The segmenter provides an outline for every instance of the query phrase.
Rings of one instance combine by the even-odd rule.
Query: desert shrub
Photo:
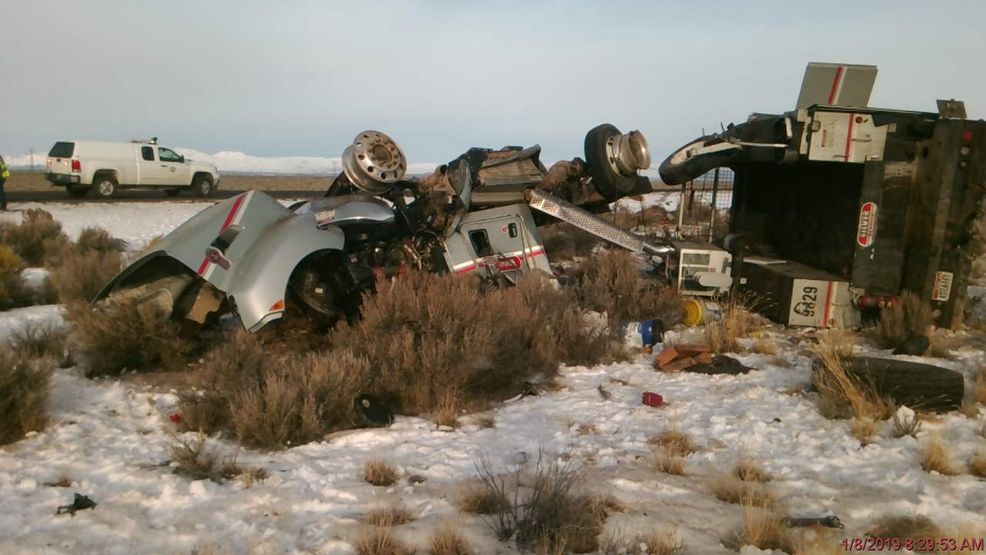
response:
[[[596,551],[599,546],[598,537],[613,505],[578,491],[582,484],[582,475],[566,462],[545,459],[540,453],[532,475],[523,481],[527,487],[521,492],[520,469],[510,483],[495,474],[486,460],[477,464],[484,487],[494,496],[509,500],[509,505],[489,518],[488,522],[496,535],[501,539],[514,538],[521,550],[532,550],[542,553],[559,553],[563,552],[584,553]]]
[[[430,555],[474,555],[475,551],[464,536],[452,527],[448,526],[444,526],[434,531],[429,541]]]
[[[241,331],[230,335],[204,355],[198,371],[201,389],[180,394],[182,425],[186,430],[203,430],[210,433],[227,432],[234,434],[243,445],[265,449],[277,449],[318,439],[331,431],[351,427],[353,423],[353,401],[367,372],[366,362],[341,349],[328,353],[297,354],[281,352],[264,343],[260,337]]]
[[[975,376],[974,389],[973,393],[975,401],[986,406],[986,368],[978,370]]]
[[[26,433],[42,429],[47,421],[45,405],[49,389],[49,381],[52,368],[49,362],[42,360],[31,360],[23,355],[3,348],[0,352],[0,446],[21,439]]]
[[[713,353],[736,352],[740,350],[739,340],[758,330],[762,327],[760,319],[754,313],[754,307],[759,303],[752,297],[740,294],[732,294],[723,304],[720,318],[706,324],[703,331],[705,343]]]
[[[899,302],[881,310],[880,318],[874,331],[877,340],[882,348],[895,348],[904,341],[913,336],[926,334],[934,319],[930,305],[913,292],[906,291],[900,296]]]
[[[399,476],[398,470],[392,465],[381,459],[370,459],[365,462],[363,469],[363,479],[368,483],[375,486],[390,486],[398,480]]]
[[[61,360],[65,355],[68,334],[64,327],[47,322],[28,321],[21,327],[13,332],[10,340],[13,350],[29,358],[49,358],[57,360]]]
[[[414,520],[414,516],[406,509],[402,507],[390,507],[386,508],[374,509],[366,513],[363,518],[363,522],[368,525],[375,526],[390,527],[405,524]]]
[[[366,389],[403,414],[430,413],[453,398],[463,399],[462,409],[484,408],[489,402],[517,395],[533,377],[551,378],[556,373],[559,360],[598,359],[605,351],[606,338],[596,336],[583,324],[579,328],[572,322],[580,316],[560,300],[564,294],[553,290],[547,282],[532,275],[513,288],[481,291],[474,280],[412,272],[399,280],[378,283],[376,293],[365,298],[359,322],[339,324],[330,335],[333,349],[347,347],[368,363]],[[592,353],[587,352],[586,345],[598,349]]]
[[[577,280],[575,294],[579,305],[586,309],[606,313],[612,322],[633,321],[650,318],[659,318],[669,325],[679,322],[682,317],[682,300],[672,288],[659,288],[655,282],[646,280],[642,275],[639,261],[630,253],[620,250],[608,250],[599,253],[585,262],[580,269],[581,275]]]
[[[111,279],[119,273],[122,267],[122,258],[118,251],[81,250],[69,249],[52,271],[50,275],[51,283],[57,293],[59,302],[66,304],[74,300],[91,301]]]
[[[409,547],[399,540],[391,535],[391,530],[386,527],[373,527],[372,529],[363,532],[354,544],[357,555],[415,555],[415,550]]]
[[[872,418],[866,417],[855,417],[850,420],[850,433],[863,445],[867,445],[871,443],[872,439],[876,432],[876,423]]]
[[[175,474],[187,477],[193,480],[209,479],[218,483],[233,478],[243,473],[244,469],[237,464],[235,455],[222,455],[217,448],[208,444],[208,439],[206,435],[200,432],[192,438],[176,436],[171,447],[171,462]]]
[[[926,472],[937,472],[942,475],[947,476],[955,475],[956,471],[953,465],[952,460],[951,451],[938,435],[932,435],[926,443],[922,453],[921,466]]]
[[[8,246],[0,243],[0,311],[23,306],[31,305],[31,295],[26,287],[21,274],[25,262]]]
[[[61,225],[53,219],[50,213],[41,209],[33,208],[25,210],[22,214],[22,222],[17,225],[7,224],[0,227],[0,242],[8,245],[30,266],[43,266],[50,261],[57,260],[70,243],[68,238],[62,231]]]
[[[87,375],[116,375],[126,370],[143,371],[178,366],[186,347],[179,339],[177,325],[167,319],[156,305],[129,300],[94,307],[79,301],[66,305],[65,315],[73,330],[75,343],[87,364]]]
[[[87,227],[82,230],[75,243],[78,250],[86,252],[116,252],[121,253],[125,251],[127,246],[126,241],[112,236],[108,231],[103,228],[97,227]]]
[[[892,404],[881,398],[872,384],[859,379],[846,370],[846,360],[852,353],[852,336],[847,332],[840,330],[830,330],[819,334],[819,342],[812,348],[819,361],[813,369],[811,380],[819,395],[818,405],[821,413],[828,418],[844,418],[853,417],[860,419],[881,420],[889,417],[893,410]]]

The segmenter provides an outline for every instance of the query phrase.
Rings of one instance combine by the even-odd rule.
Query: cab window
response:
[[[149,146],[145,146],[141,148],[142,159],[146,161],[154,161],[154,155],[153,148]]]
[[[482,257],[493,256],[493,250],[489,240],[488,235],[485,229],[471,230],[468,235],[473,249],[477,256]]]
[[[167,148],[159,147],[159,157],[160,161],[169,162],[180,162],[182,158],[178,154],[171,150]]]

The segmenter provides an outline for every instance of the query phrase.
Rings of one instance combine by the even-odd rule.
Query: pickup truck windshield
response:
[[[181,156],[167,148],[159,147],[158,152],[159,160],[166,162],[181,162]]]

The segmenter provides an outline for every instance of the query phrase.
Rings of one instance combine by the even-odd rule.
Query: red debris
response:
[[[170,415],[169,414],[169,418],[173,423],[177,424],[181,424],[182,420],[182,415],[179,413],[174,413]]]
[[[659,394],[652,392],[644,392],[642,395],[642,404],[653,407],[659,407],[663,405],[663,397]]]

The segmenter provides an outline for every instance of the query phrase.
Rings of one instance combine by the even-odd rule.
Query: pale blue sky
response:
[[[413,162],[446,162],[470,146],[542,143],[545,161],[580,155],[585,130],[608,121],[625,130],[639,128],[649,137],[657,163],[672,149],[723,122],[742,121],[752,111],[779,113],[793,108],[807,61],[877,64],[880,69],[871,105],[934,111],[936,97],[964,98],[971,116],[982,117],[986,111],[985,31],[986,1],[835,1],[572,2],[358,1],[345,2],[283,1],[0,0],[0,152],[46,151],[55,140],[67,138],[117,140],[158,135],[164,143],[206,151],[237,150],[260,156],[305,155],[337,156],[356,133],[368,127],[386,131],[399,141]]]

